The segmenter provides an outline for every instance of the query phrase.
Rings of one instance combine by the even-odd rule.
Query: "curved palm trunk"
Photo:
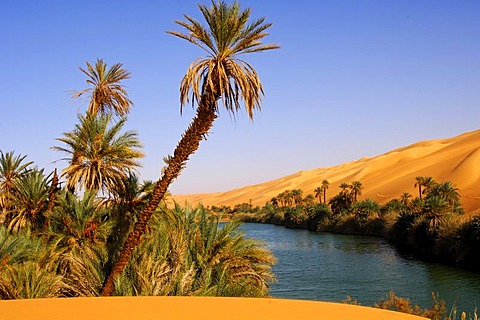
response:
[[[155,185],[151,199],[142,211],[133,229],[128,235],[118,259],[106,280],[101,293],[102,296],[110,296],[114,289],[114,281],[122,273],[134,250],[142,241],[141,236],[145,233],[149,219],[158,206],[172,181],[177,178],[184,167],[190,155],[194,153],[198,148],[200,143],[208,133],[214,122],[217,117],[215,105],[217,99],[213,99],[202,98],[197,111],[196,116],[182,136],[176,148],[172,157],[168,160],[167,165],[161,177]]]
[[[326,189],[324,189],[323,198],[324,198],[324,202],[326,205]]]

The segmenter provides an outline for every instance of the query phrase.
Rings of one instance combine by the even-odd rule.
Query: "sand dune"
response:
[[[35,299],[0,301],[1,320],[45,320],[61,320],[65,319],[74,320],[94,319],[137,320],[163,319],[174,320],[194,319],[201,320],[223,319],[238,320],[248,319],[252,320],[311,319],[325,320],[344,319],[373,320],[377,319],[418,320],[426,318],[380,309],[344,304],[324,302],[276,299],[201,297],[103,297],[97,298]]]
[[[361,181],[364,187],[361,199],[370,198],[381,203],[397,198],[404,192],[408,192],[415,196],[419,192],[414,186],[416,176],[430,176],[440,182],[449,180],[460,189],[463,205],[468,213],[480,209],[480,129],[451,138],[419,142],[405,147],[400,148],[372,158],[365,158],[331,167],[321,168],[298,172],[275,180],[218,193],[185,195],[173,195],[176,201],[182,203],[186,201],[193,205],[200,203],[206,206],[219,205],[233,206],[240,203],[250,203],[262,206],[273,197],[288,189],[302,189],[304,194],[313,193],[315,188],[321,185],[322,180],[326,179],[331,183],[326,197],[338,194],[340,184],[344,182],[349,183],[356,180]]]

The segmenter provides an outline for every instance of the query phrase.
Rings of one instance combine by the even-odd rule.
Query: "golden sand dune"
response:
[[[156,319],[181,320],[187,319],[198,320],[226,319],[237,320],[299,319],[337,320],[344,319],[372,320],[379,319],[413,320],[427,319],[421,317],[385,310],[345,304],[322,302],[276,299],[236,298],[190,297],[103,297],[101,298],[77,298],[20,300],[0,301],[1,319],[6,320],[54,320],[67,319],[72,320],[89,319],[144,320]]]
[[[192,205],[200,203],[206,206],[219,205],[233,206],[242,203],[250,203],[262,206],[273,197],[288,189],[302,189],[304,195],[314,193],[314,189],[321,185],[322,180],[326,179],[331,183],[326,196],[338,194],[340,184],[344,182],[349,183],[356,180],[362,182],[364,188],[361,199],[370,198],[381,203],[397,198],[405,191],[417,197],[418,191],[414,186],[416,176],[430,176],[437,181],[450,181],[460,189],[463,205],[468,213],[480,209],[480,129],[451,138],[419,142],[406,147],[400,148],[372,158],[365,158],[336,166],[302,171],[274,180],[244,187],[224,192],[205,194],[177,195],[173,197],[177,202],[182,203],[186,201]]]

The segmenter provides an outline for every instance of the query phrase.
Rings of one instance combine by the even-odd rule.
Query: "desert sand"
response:
[[[250,203],[255,206],[262,206],[273,197],[286,190],[297,189],[302,189],[304,196],[310,193],[314,194],[314,189],[320,186],[323,179],[327,179],[330,183],[330,187],[327,192],[327,198],[338,193],[340,183],[350,183],[356,180],[362,182],[364,189],[360,200],[369,198],[381,203],[400,197],[404,191],[418,197],[418,189],[414,187],[416,176],[430,176],[439,182],[450,181],[460,189],[461,200],[466,212],[472,212],[480,208],[480,129],[451,138],[419,142],[408,146],[397,149],[375,157],[362,159],[330,167],[302,171],[274,180],[228,191],[208,194],[174,195],[172,199],[183,204],[186,200],[191,206],[201,203],[206,206],[221,205],[233,206],[242,203]]]
[[[188,297],[106,297],[102,298],[76,298],[20,300],[0,301],[0,318],[4,320],[44,320],[84,320],[89,319],[142,320],[159,319],[180,320],[190,319],[194,320],[233,319],[243,320],[294,319],[300,320],[307,319],[330,319],[384,320],[393,319],[403,320],[426,319],[421,317],[374,308],[335,303],[276,299],[234,298]]]

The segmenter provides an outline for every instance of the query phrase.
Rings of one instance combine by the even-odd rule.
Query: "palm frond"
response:
[[[133,105],[133,102],[129,99],[126,91],[124,87],[121,83],[122,81],[130,78],[130,74],[127,70],[123,69],[123,65],[119,63],[115,64],[107,70],[107,65],[102,59],[98,59],[93,67],[89,62],[86,62],[87,68],[79,68],[87,77],[86,81],[91,87],[74,92],[71,97],[78,98],[86,94],[90,94],[90,100],[87,113],[95,115],[99,113],[104,114],[112,112],[120,116],[125,116]]]
[[[261,97],[263,93],[262,85],[254,68],[246,62],[237,58],[238,55],[269,50],[279,48],[276,44],[262,44],[261,40],[269,34],[265,32],[272,24],[266,23],[264,18],[257,19],[252,24],[247,24],[251,13],[250,9],[242,10],[237,2],[229,5],[222,1],[216,2],[212,1],[212,7],[202,5],[198,6],[206,22],[206,28],[201,23],[187,15],[184,16],[187,21],[176,21],[177,24],[186,29],[188,33],[183,33],[176,31],[168,31],[168,33],[188,41],[202,48],[208,53],[209,57],[195,60],[189,67],[181,83],[180,90],[180,99],[182,108],[187,103],[200,103],[205,96],[211,95],[214,101],[221,99],[224,106],[229,112],[235,113],[239,111],[241,102],[243,102],[250,118],[253,119],[253,111],[260,108]],[[215,111],[218,112],[218,106],[215,106]]]

